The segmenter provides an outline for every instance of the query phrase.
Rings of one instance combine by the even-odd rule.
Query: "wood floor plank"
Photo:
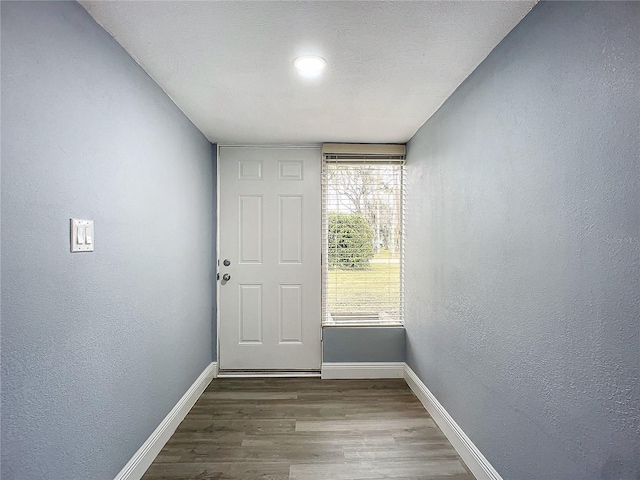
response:
[[[215,400],[219,399],[228,400],[258,400],[262,401],[269,400],[289,400],[297,398],[297,394],[293,393],[262,392],[249,392],[217,391],[211,392],[204,392],[202,396],[204,400]]]
[[[435,428],[434,422],[428,418],[406,419],[393,419],[383,418],[385,419],[372,420],[360,419],[330,420],[297,421],[295,427],[296,431],[316,431],[320,432],[337,431],[350,431],[354,430],[358,431],[397,430],[410,429],[424,427],[430,427]]]
[[[143,480],[220,480],[224,479],[269,480],[289,480],[289,467],[282,463],[276,462],[270,462],[246,464],[241,464],[230,462],[188,463],[156,464],[155,461],[144,475]]]
[[[315,378],[264,379],[217,379],[210,384],[145,474],[142,480],[220,480],[224,479],[299,480],[417,479],[428,480],[474,480],[456,452],[402,379],[374,380],[322,380]]]
[[[449,476],[455,474],[467,474],[466,470],[458,460],[421,460],[417,461],[362,462],[358,463],[318,464],[297,464],[290,466],[290,480],[309,480],[326,479],[341,480],[376,479],[425,478],[441,476]]]
[[[287,448],[291,446],[314,444],[337,445],[342,447],[349,445],[363,446],[374,445],[392,446],[395,442],[394,436],[388,434],[373,436],[359,434],[347,435],[328,435],[326,436],[318,435],[314,431],[312,435],[301,435],[297,431],[295,435],[290,434],[281,436],[271,435],[267,437],[246,436],[242,442],[242,446],[268,446],[276,444],[283,448]]]

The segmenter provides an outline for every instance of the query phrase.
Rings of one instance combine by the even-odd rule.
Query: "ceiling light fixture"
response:
[[[301,56],[297,58],[293,62],[293,64],[296,69],[301,75],[309,77],[316,76],[318,75],[326,68],[327,64],[326,60],[318,56],[309,55],[305,56]]]

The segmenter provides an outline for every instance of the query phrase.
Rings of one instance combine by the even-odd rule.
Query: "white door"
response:
[[[267,370],[306,371],[319,370],[321,361],[321,150],[317,148],[287,148],[221,147],[219,162],[219,307],[219,358],[221,370]]]

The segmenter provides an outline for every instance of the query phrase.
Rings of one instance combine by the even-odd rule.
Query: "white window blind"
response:
[[[323,297],[324,325],[395,325],[403,323],[404,291],[404,163],[405,145],[331,145],[323,146]]]

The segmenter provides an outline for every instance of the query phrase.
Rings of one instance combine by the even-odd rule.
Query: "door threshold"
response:
[[[297,371],[263,370],[219,370],[217,377],[220,378],[279,378],[314,377],[321,378],[321,371]]]

